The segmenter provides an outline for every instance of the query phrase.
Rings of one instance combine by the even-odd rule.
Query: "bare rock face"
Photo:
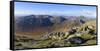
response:
[[[77,32],[77,28],[73,28],[69,30],[68,33],[71,34],[75,34]]]
[[[64,32],[51,32],[53,33],[46,34],[46,35],[41,38],[43,39],[60,39],[64,38],[65,34]]]

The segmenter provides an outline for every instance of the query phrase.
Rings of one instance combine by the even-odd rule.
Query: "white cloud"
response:
[[[96,17],[96,11],[85,10],[82,10],[81,12],[80,10],[80,14],[84,16],[95,17]]]

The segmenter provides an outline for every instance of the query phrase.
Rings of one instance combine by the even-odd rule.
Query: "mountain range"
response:
[[[36,35],[38,35],[52,32],[64,32],[73,27],[79,26],[90,20],[92,20],[92,18],[85,17],[79,16],[81,17],[77,17],[69,16],[71,17],[65,16],[60,16],[46,15],[29,15],[27,16],[15,17],[15,30],[17,31],[14,31],[18,34],[31,35],[29,36],[33,35],[31,36]]]

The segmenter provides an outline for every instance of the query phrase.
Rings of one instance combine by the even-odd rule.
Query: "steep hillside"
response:
[[[36,38],[36,39],[45,34],[52,32],[65,32],[72,28],[73,27],[80,26],[89,20],[90,20],[90,18],[82,17],[84,18],[78,17],[74,17],[62,16],[58,16],[44,15],[28,15],[30,16],[25,16],[17,17],[15,21],[15,25],[16,23],[15,28],[16,32],[15,30],[16,34],[18,34],[28,36]]]

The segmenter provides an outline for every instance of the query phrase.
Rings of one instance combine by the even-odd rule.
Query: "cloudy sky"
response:
[[[54,4],[50,4],[40,3],[36,3],[22,2],[15,2],[14,7],[15,5],[15,8],[14,11],[15,9],[15,13],[16,17],[18,15],[26,15],[37,14],[41,14],[54,15],[58,15],[71,16],[79,16],[84,15],[82,16],[96,17],[96,7],[94,6],[86,6],[72,5],[68,5]]]

